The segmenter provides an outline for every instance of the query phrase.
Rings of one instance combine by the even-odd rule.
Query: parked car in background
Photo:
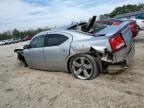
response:
[[[12,43],[18,43],[22,41],[21,39],[14,39]]]
[[[9,39],[1,41],[0,40],[0,45],[6,45],[13,44],[21,42],[21,39],[17,38],[19,39],[14,39],[16,38],[12,39]]]
[[[142,19],[138,18],[140,17],[134,17],[136,18],[132,18],[132,20],[135,20],[139,28],[140,29],[144,29],[144,18]]]
[[[85,80],[94,79],[98,74],[104,70],[106,65],[110,66],[111,64],[115,64],[125,66],[127,65],[134,55],[135,48],[134,47],[132,36],[127,22],[121,24],[117,26],[108,26],[104,24],[95,24],[95,20],[93,18],[90,22],[81,24],[74,25],[69,28],[65,29],[55,29],[47,31],[42,32],[34,36],[34,37],[28,45],[26,45],[22,48],[15,49],[15,51],[18,55],[18,59],[22,62],[27,66],[32,67],[30,68],[49,70],[54,70],[67,71],[71,73],[74,77]]]
[[[139,29],[137,25],[136,21],[132,20],[128,20],[124,19],[126,20],[122,19],[124,20],[120,19],[122,20],[118,19],[110,19],[108,20],[102,20],[96,21],[96,23],[100,23],[108,25],[119,25],[124,22],[128,21],[129,23],[129,25],[128,25],[131,30],[133,38],[135,38],[137,35],[139,31]]]
[[[0,46],[5,44],[5,42],[4,41],[0,41]]]
[[[27,36],[22,39],[22,41],[26,41],[31,40],[33,36],[27,35],[29,36]]]
[[[0,41],[0,47],[2,45],[2,41]]]
[[[144,29],[144,16],[133,16],[135,17],[124,18],[120,18],[120,20],[132,20],[136,21],[137,25],[138,25],[139,29],[142,29],[140,30]]]
[[[14,39],[9,39],[4,41],[6,46],[7,45],[8,45],[13,43]]]

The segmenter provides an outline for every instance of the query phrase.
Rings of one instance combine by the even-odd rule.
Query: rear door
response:
[[[47,36],[47,40],[46,44],[47,43],[45,48],[44,49],[44,58],[46,62],[46,68],[51,69],[65,69],[66,67],[66,62],[65,64],[66,59],[68,56],[70,52],[70,47],[72,40],[72,36],[68,34],[64,33],[49,33]]]

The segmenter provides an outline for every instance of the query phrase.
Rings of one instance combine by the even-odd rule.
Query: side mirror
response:
[[[29,49],[29,45],[24,45],[23,49]]]

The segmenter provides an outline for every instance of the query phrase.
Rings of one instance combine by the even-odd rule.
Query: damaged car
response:
[[[129,63],[129,61],[133,58],[135,51],[134,42],[133,44],[132,34],[128,26],[127,22],[121,24],[117,26],[109,26],[102,24],[95,24],[95,18],[94,18],[89,22],[87,22],[81,23],[64,28],[54,29],[46,31],[39,33],[33,37],[30,43],[22,48],[15,49],[15,51],[18,55],[18,59],[26,66],[29,66],[30,68],[46,70],[62,71],[66,71],[70,73],[75,77],[80,79],[87,80],[93,79],[106,69],[111,65],[116,64],[126,67]]]

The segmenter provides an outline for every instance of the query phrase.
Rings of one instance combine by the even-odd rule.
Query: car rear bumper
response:
[[[108,53],[104,56],[102,57],[102,61],[107,62],[109,64],[117,64],[125,62],[126,62],[128,65],[131,60],[132,60],[135,53],[135,47],[133,43],[132,42],[131,48],[128,48],[126,47],[114,53]]]

